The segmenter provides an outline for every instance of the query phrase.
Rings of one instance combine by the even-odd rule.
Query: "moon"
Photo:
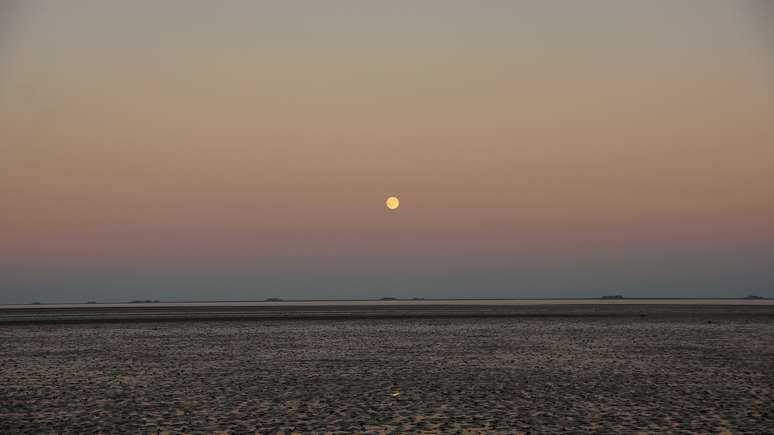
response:
[[[391,210],[394,210],[398,208],[400,204],[400,202],[398,198],[394,196],[390,196],[392,197],[387,198],[386,203],[387,208]]]

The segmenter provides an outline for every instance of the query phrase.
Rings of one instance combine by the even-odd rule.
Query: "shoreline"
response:
[[[551,305],[575,304],[590,305],[750,305],[774,305],[774,298],[608,298],[444,298],[420,298],[416,299],[400,298],[387,298],[383,299],[309,299],[287,300],[235,300],[213,301],[167,301],[107,302],[97,302],[75,303],[71,302],[51,303],[34,303],[0,304],[0,310],[10,309],[47,308],[136,307],[166,307],[189,306],[215,307],[226,306],[368,306],[391,305]]]
[[[611,303],[498,304],[493,303],[465,304],[440,303],[430,304],[397,304],[388,302],[379,304],[318,304],[290,305],[279,303],[269,303],[261,305],[126,304],[118,306],[112,305],[86,304],[82,306],[41,307],[33,305],[22,308],[10,308],[0,307],[0,325],[15,325],[73,323],[165,322],[198,321],[266,321],[305,320],[327,321],[342,320],[433,318],[615,318],[650,319],[699,319],[711,321],[732,318],[774,318],[774,304],[765,303],[747,304],[628,303],[624,300]]]

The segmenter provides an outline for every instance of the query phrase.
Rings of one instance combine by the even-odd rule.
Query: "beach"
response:
[[[774,433],[774,378],[774,307],[766,301],[756,304],[643,304],[622,302],[607,304],[507,304],[419,303],[223,306],[15,307],[0,310],[0,433],[616,433]]]

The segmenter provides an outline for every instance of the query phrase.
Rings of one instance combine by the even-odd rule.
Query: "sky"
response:
[[[159,300],[335,299],[392,297],[515,298],[592,297],[615,293],[631,297],[735,297],[753,294],[774,297],[774,56],[773,9],[763,1],[470,1],[310,2],[288,1],[31,1],[0,1],[0,303]],[[388,211],[385,198],[399,196],[400,209]]]

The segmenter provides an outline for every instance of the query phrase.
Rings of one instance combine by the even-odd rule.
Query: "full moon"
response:
[[[400,204],[400,202],[398,198],[394,196],[390,196],[392,197],[387,198],[386,203],[387,208],[391,210],[394,210],[398,208]]]

